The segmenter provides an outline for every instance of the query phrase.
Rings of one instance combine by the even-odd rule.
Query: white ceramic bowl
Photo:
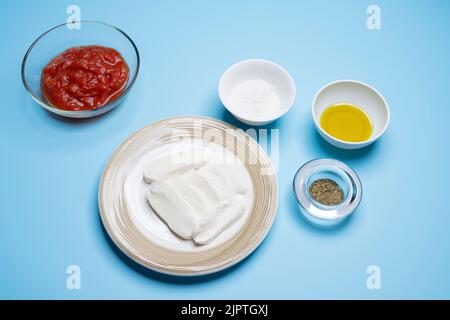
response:
[[[383,96],[375,89],[369,85],[358,81],[350,80],[340,80],[331,83],[320,89],[314,98],[312,105],[312,114],[316,128],[322,137],[331,144],[339,148],[348,149],[358,149],[369,145],[377,140],[384,133],[388,126],[390,121],[390,113],[388,105]],[[373,127],[373,131],[370,139],[362,142],[349,142],[334,138],[322,129],[320,125],[320,119],[324,110],[330,106],[338,103],[347,103],[355,105],[362,109],[371,119]]]
[[[282,67],[270,61],[259,59],[251,59],[242,61],[229,67],[222,76],[219,83],[219,98],[227,110],[240,121],[249,125],[259,126],[267,124],[279,118],[289,111],[292,106],[295,99],[296,91],[294,80],[288,72]],[[260,114],[253,114],[247,110],[243,110],[239,104],[235,103],[233,97],[238,89],[243,85],[252,81],[263,81],[271,86],[276,93],[279,99],[279,105],[274,105],[274,109],[270,109],[268,113]],[[262,93],[258,92],[257,95]]]

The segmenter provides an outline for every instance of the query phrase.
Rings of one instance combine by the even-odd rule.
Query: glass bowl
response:
[[[306,163],[298,170],[294,178],[293,186],[295,195],[300,209],[304,216],[312,223],[321,226],[333,226],[338,224],[351,215],[359,205],[362,197],[362,188],[360,180],[356,173],[349,167],[340,161],[332,159],[317,159]],[[328,179],[334,180],[343,191],[343,200],[339,204],[331,206],[324,205],[314,200],[309,193],[309,188],[313,182],[319,179]]]
[[[138,50],[135,44],[127,34],[118,28],[103,22],[84,20],[80,22],[80,29],[75,28],[75,23],[67,23],[59,25],[45,32],[35,40],[27,51],[23,59],[21,73],[24,86],[34,100],[45,109],[61,116],[73,118],[86,118],[96,116],[109,111],[118,105],[131,89],[137,77],[140,63],[140,59]],[[43,96],[41,89],[41,74],[44,67],[56,56],[71,47],[84,46],[90,45],[96,45],[114,48],[122,55],[129,67],[129,76],[127,84],[124,90],[117,98],[98,108],[91,110],[70,111],[59,109],[49,104]]]

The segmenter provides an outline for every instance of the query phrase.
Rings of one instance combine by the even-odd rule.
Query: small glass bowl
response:
[[[333,226],[340,223],[354,212],[359,205],[362,197],[362,188],[360,180],[356,173],[349,167],[340,161],[332,159],[317,159],[306,163],[298,170],[294,178],[293,186],[295,195],[300,209],[304,216],[313,223],[320,226]],[[309,194],[309,188],[315,180],[327,178],[334,180],[340,187],[344,194],[344,198],[341,203],[333,206],[326,206],[315,201]]]
[[[61,116],[73,118],[84,118],[93,117],[109,111],[118,105],[131,89],[137,77],[140,63],[140,58],[138,50],[135,44],[127,34],[118,28],[103,22],[84,20],[79,22],[81,28],[76,28],[76,23],[67,23],[59,25],[45,32],[35,40],[27,51],[23,59],[21,72],[23,84],[33,99],[41,106],[47,110]],[[96,109],[90,110],[71,111],[59,109],[49,104],[43,96],[41,89],[41,76],[43,68],[56,56],[71,47],[84,46],[90,45],[96,45],[114,48],[122,55],[129,67],[129,79],[124,91],[114,100]]]

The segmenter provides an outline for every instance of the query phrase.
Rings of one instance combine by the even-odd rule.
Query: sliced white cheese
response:
[[[195,211],[191,209],[191,205],[182,197],[180,195],[175,186],[169,181],[156,181],[151,185],[147,195],[147,199],[153,209],[167,224],[170,228],[172,230],[183,239],[192,239],[193,233],[198,227],[200,223],[199,218]]]
[[[189,170],[199,168],[210,162],[213,156],[211,152],[205,151],[209,149],[192,148],[181,151],[175,151],[153,161],[144,169],[143,177],[145,182],[149,184],[157,180],[160,180],[168,176],[176,174],[181,174]]]
[[[245,208],[242,200],[238,195],[246,194],[248,187],[240,169],[237,165],[210,163],[201,164],[197,162],[198,167],[193,168],[191,164],[177,167],[177,172],[173,168],[158,172],[152,172],[152,180],[161,175],[162,178],[152,182],[147,195],[147,199],[151,206],[166,223],[173,232],[185,239],[193,239],[196,243],[201,245],[209,243],[213,240],[224,230],[231,226],[243,215]],[[165,168],[165,164],[161,164],[159,168]]]
[[[245,174],[244,169],[241,164],[225,164],[222,170],[227,173],[227,177],[233,185],[236,193],[241,195],[247,193],[249,188],[247,182],[244,178]]]
[[[225,202],[218,206],[216,210],[216,214],[199,230],[193,235],[193,239],[197,244],[204,245],[209,243],[213,240],[223,231],[234,224],[244,213],[244,205],[240,201],[236,201],[233,197],[231,201]]]

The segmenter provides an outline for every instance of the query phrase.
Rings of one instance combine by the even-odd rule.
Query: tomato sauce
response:
[[[129,76],[129,69],[126,62],[119,52],[114,49],[100,46],[82,46],[68,49],[53,59],[44,68],[42,72],[41,84],[43,95],[52,106],[60,109],[73,111],[92,110],[103,106],[117,98],[125,89]]]

